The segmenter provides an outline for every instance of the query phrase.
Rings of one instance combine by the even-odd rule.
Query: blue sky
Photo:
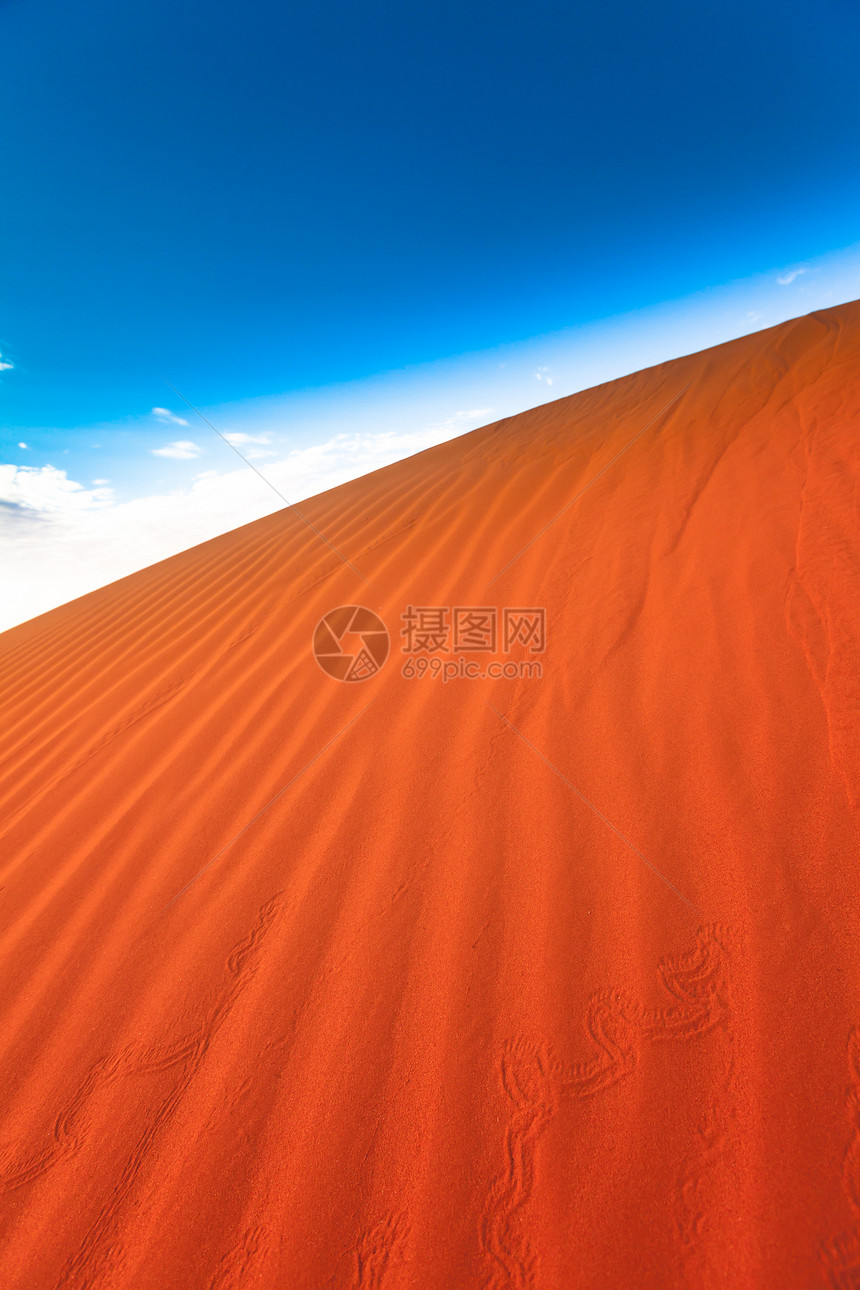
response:
[[[784,285],[800,311],[841,297],[834,256],[847,255],[843,299],[858,295],[849,248],[860,239],[860,95],[856,94],[860,15],[853,0],[579,5],[552,3],[262,4],[9,0],[0,5],[0,110],[4,124],[0,214],[0,364],[1,461],[18,470],[63,471],[84,490],[109,487],[113,503],[192,486],[195,472],[234,468],[198,431],[152,412],[155,407],[193,421],[162,382],[163,375],[234,431],[269,441],[245,446],[263,460],[350,433],[357,413],[410,435],[443,425],[464,430],[489,408],[496,415],[591,382],[581,364],[550,388],[535,377],[541,366],[564,366],[563,348],[590,336],[593,372],[630,370],[644,351],[618,322],[684,300],[697,317],[709,299],[715,321],[703,344],[776,320],[777,279],[803,267],[805,276]],[[668,358],[689,348],[687,326],[659,331]],[[199,441],[199,452],[158,456],[172,442]],[[740,284],[732,322],[725,321],[731,284]],[[761,306],[748,298],[750,283],[763,290]],[[509,374],[520,354],[523,383]],[[463,359],[477,356],[465,381]]]

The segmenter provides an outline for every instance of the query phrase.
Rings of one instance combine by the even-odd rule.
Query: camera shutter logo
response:
[[[320,667],[330,676],[339,681],[357,682],[369,679],[381,669],[387,658],[390,646],[389,635],[384,623],[376,613],[362,606],[348,605],[331,610],[319,620],[313,635],[313,653]]]

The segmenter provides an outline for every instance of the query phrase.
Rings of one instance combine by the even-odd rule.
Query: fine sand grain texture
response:
[[[508,418],[204,544],[1,635],[0,770],[0,1285],[5,1290],[323,1290],[513,1290],[860,1286],[860,304],[819,313]],[[407,609],[498,608],[496,651],[472,652],[443,634],[437,654],[404,655]],[[374,614],[391,634],[387,660],[368,680],[339,682],[315,661],[311,640],[327,640],[329,664],[352,615],[322,616],[355,604],[371,611],[343,641],[363,675],[385,657]],[[542,676],[403,676],[418,657],[542,664]],[[545,609],[545,650],[521,637],[504,653],[503,609]]]

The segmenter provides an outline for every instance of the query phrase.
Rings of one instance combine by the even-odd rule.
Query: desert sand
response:
[[[801,319],[505,419],[211,541],[2,634],[0,790],[0,1286],[26,1289],[395,1289],[860,1286],[860,304]],[[453,643],[409,655],[408,610],[544,609],[545,650],[519,643],[468,659],[541,662],[542,676],[403,675],[409,661],[459,658]],[[390,640],[361,681],[337,681],[313,657],[316,624],[337,607],[356,605],[382,620]]]

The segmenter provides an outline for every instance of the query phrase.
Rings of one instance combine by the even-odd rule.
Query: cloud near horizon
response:
[[[224,433],[223,438],[232,446],[239,450],[243,450],[240,454],[250,461],[263,460],[277,456],[276,450],[271,447],[265,447],[257,445],[271,445],[272,441],[270,434],[263,434],[255,435],[241,432]]]
[[[99,510],[113,502],[113,490],[103,486],[87,489],[79,483],[69,479],[65,470],[49,465],[37,467],[0,464],[0,501],[8,512],[16,509],[45,514],[67,514]]]
[[[282,508],[284,502],[251,470],[242,466],[226,472],[202,471],[184,488],[118,503],[111,488],[102,485],[88,489],[52,466],[30,467],[0,465],[0,553],[5,543],[15,562],[7,557],[3,600],[0,604],[0,631],[142,568]],[[265,467],[265,476],[291,503],[300,501],[472,429],[489,418],[491,407],[458,412],[444,420],[414,432],[340,433],[321,443],[292,451]],[[22,516],[38,522],[21,525]]]

